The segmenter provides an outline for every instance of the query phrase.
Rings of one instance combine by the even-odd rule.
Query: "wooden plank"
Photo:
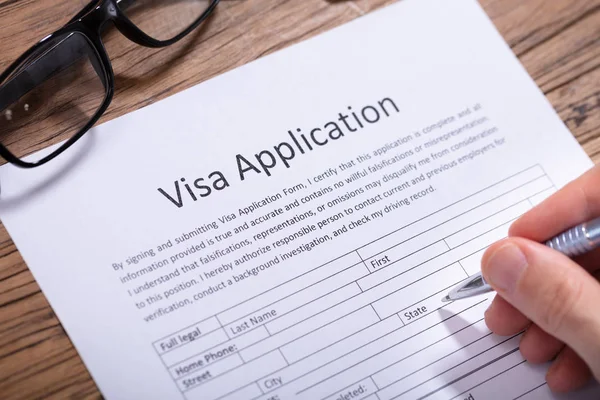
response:
[[[106,36],[106,46],[117,75],[117,91],[115,99],[103,121],[112,119],[275,51],[311,37],[393,2],[395,0],[359,0],[353,1],[295,0],[223,0],[217,13],[205,27],[171,48],[158,50],[142,48],[129,42],[113,30]],[[561,117],[594,160],[600,160],[600,0],[481,0],[482,5],[499,30],[540,86]],[[100,394],[67,336],[4,228],[0,226],[0,397],[18,399],[45,398],[99,398]],[[0,69],[5,68],[10,62],[37,40],[63,24],[85,4],[86,0],[0,0]]]

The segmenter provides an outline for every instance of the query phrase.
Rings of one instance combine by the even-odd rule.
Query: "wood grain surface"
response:
[[[200,29],[182,42],[166,49],[156,50],[138,47],[113,31],[106,36],[106,45],[117,77],[115,99],[101,121],[106,121],[152,103],[229,70],[330,29],[395,1],[393,0],[223,0],[212,18]],[[480,0],[487,13],[579,142],[594,161],[600,160],[600,0]],[[61,398],[101,398],[100,393],[57,318],[3,226],[0,226],[0,399]],[[5,68],[28,47],[66,22],[85,4],[85,0],[0,0],[0,70]]]

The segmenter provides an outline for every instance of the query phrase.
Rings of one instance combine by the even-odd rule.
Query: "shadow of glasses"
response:
[[[64,155],[69,158],[65,161],[43,180],[38,183],[20,190],[17,192],[13,191],[11,196],[7,197],[2,189],[2,177],[0,169],[0,209],[9,210],[15,207],[22,206],[37,196],[42,195],[49,190],[56,184],[67,177],[86,157],[93,149],[96,139],[94,132],[94,127],[83,138],[77,142],[72,150]],[[26,170],[20,170],[27,174]]]

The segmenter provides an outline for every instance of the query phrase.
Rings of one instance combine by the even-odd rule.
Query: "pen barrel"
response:
[[[570,257],[574,257],[588,252],[594,249],[600,245],[600,219],[597,219],[575,227],[560,234],[547,242],[546,245]]]

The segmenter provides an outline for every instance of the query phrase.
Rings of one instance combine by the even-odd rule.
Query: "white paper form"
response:
[[[506,234],[509,223],[592,165],[474,0],[405,0],[325,34],[225,74],[161,102],[95,128],[73,150],[44,167],[27,171],[8,166],[1,168],[0,216],[107,399],[172,399],[233,400],[548,399],[554,397],[544,383],[545,366],[529,366],[518,353],[518,338],[491,335],[482,318],[491,295],[443,305],[441,299],[451,287],[478,270],[483,249]],[[599,392],[592,387],[579,398],[597,398]]]

